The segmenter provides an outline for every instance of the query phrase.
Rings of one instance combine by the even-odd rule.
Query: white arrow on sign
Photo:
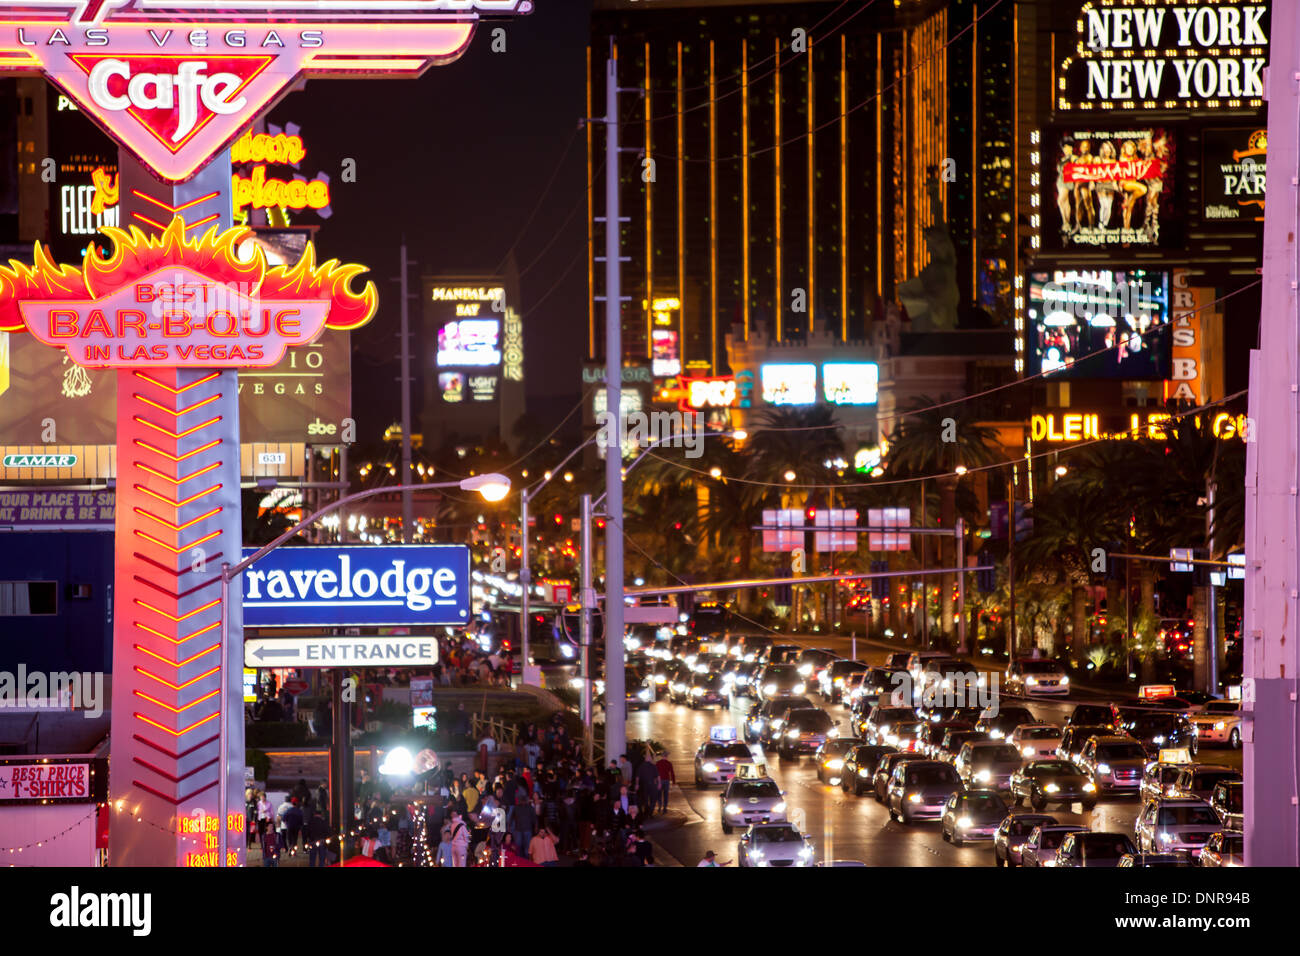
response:
[[[313,636],[285,638],[251,638],[245,641],[244,652],[245,668],[287,667],[302,668],[324,668],[350,666],[431,666],[438,661],[438,642],[436,638],[420,636],[346,637]]]

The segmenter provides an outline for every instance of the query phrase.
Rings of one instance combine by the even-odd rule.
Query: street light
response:
[[[295,536],[306,527],[353,502],[382,494],[402,493],[420,490],[455,488],[478,493],[489,502],[502,500],[510,490],[510,478],[496,473],[487,473],[452,482],[400,484],[370,489],[341,497],[305,518],[237,564],[223,564],[221,571],[221,664],[222,686],[229,671],[229,583],[251,565]],[[227,752],[228,718],[224,693],[220,709],[220,749],[222,765],[221,785],[219,789],[219,818],[223,823],[219,830],[219,856],[221,867],[226,865],[227,827],[223,824],[227,817],[227,790],[225,783],[228,766]]]

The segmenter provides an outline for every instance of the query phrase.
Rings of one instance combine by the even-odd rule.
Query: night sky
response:
[[[362,441],[373,441],[383,428],[400,417],[398,332],[400,319],[397,277],[401,237],[405,235],[411,260],[411,291],[418,293],[420,274],[492,272],[518,239],[514,254],[521,275],[520,292],[525,331],[527,409],[545,421],[557,421],[577,401],[586,342],[585,203],[585,140],[577,125],[585,110],[585,53],[589,28],[590,0],[540,0],[533,15],[481,24],[464,56],[450,65],[430,68],[420,80],[310,81],[303,92],[291,93],[267,117],[272,124],[299,123],[308,150],[301,171],[310,178],[319,170],[330,173],[332,215],[321,227],[316,243],[323,256],[368,265],[381,295],[378,316],[353,338],[353,410]],[[345,156],[356,159],[357,182],[346,185],[338,176]],[[491,30],[498,25],[506,28],[506,53],[491,51]],[[418,378],[411,392],[417,429],[423,392]],[[421,303],[412,301],[412,330],[420,329]],[[543,194],[545,199],[522,239],[521,229]],[[567,147],[569,152],[548,193],[546,187]]]

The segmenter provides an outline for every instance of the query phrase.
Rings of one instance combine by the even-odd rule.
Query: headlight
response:
[[[964,816],[957,820],[957,826],[962,829],[970,828],[973,823],[972,818]]]
[[[806,689],[806,685],[801,682],[794,685],[792,691],[794,695],[800,695],[804,693]]]
[[[1226,729],[1226,722],[1222,721],[1219,721],[1214,723],[1214,729],[1220,731]]]
[[[668,683],[666,675],[656,675],[655,679],[655,683],[659,685],[664,685]]]
[[[992,778],[992,774],[990,770],[985,769],[979,771],[974,774],[975,779],[979,782],[989,782]]]
[[[1035,749],[1031,746],[1026,746],[1022,749],[1022,753],[1024,757],[1033,757],[1035,753]]]
[[[643,688],[637,695],[638,699],[645,701],[649,701],[651,698],[651,691],[647,688]]]
[[[873,772],[867,768],[863,767],[858,769],[858,774],[860,777],[869,778],[873,776]]]
[[[813,668],[811,664],[803,664],[798,667],[798,673],[805,678],[811,674]]]
[[[1069,684],[1069,677],[1065,675],[1062,675],[1059,680],[1060,685],[1064,686]]]
[[[733,683],[736,679],[736,675],[733,673],[729,673],[722,675],[722,681],[725,683]]]
[[[778,718],[771,721],[771,725],[774,730],[779,730],[783,724],[785,720]]]
[[[718,768],[717,764],[713,762],[705,762],[702,766],[703,771],[707,773],[713,773],[717,772]]]
[[[774,683],[769,683],[763,686],[763,691],[765,695],[774,695],[777,690],[777,685]]]
[[[799,851],[799,855],[804,858],[811,857],[814,852],[812,848],[813,847],[805,846]]]
[[[1055,793],[1059,792],[1060,788],[1058,784],[1052,783],[1048,783],[1044,788],[1045,792],[1050,793]]]
[[[887,734],[884,738],[889,746],[897,746],[899,739],[897,735],[891,734]]]
[[[752,728],[756,730],[760,730],[765,722],[761,719],[757,719],[751,722]]]
[[[1037,678],[1030,676],[1026,678],[1026,684],[1037,684]]]
[[[741,809],[738,803],[730,803],[725,806],[725,811],[730,814],[739,814]]]
[[[1158,744],[1162,744],[1166,741],[1166,737],[1163,735],[1157,735],[1153,737],[1153,743]]]
[[[1005,737],[1005,732],[999,729],[994,729],[990,730],[989,735],[991,739],[1000,739]]]
[[[565,644],[560,646],[561,654],[567,658],[572,658],[574,655],[574,650],[570,645]]]
[[[837,771],[843,769],[843,760],[840,758],[833,758],[825,762],[825,765],[828,769]]]
[[[882,724],[877,729],[877,734],[888,734],[891,725],[887,724]]]
[[[690,691],[691,696],[699,696],[704,693],[703,689],[699,687],[692,687]]]
[[[835,738],[839,737],[840,733],[839,729],[836,727],[831,727],[827,732],[827,738]]]
[[[1167,846],[1172,843],[1174,839],[1173,835],[1167,832],[1161,832],[1158,836],[1158,840],[1161,846]]]
[[[1103,775],[1107,775],[1111,773],[1111,769],[1107,763],[1101,763],[1097,765],[1097,772]]]
[[[1082,788],[1084,792],[1095,792],[1096,788],[1094,784],[1090,782],[1084,783]]]
[[[908,796],[908,800],[912,803],[918,803],[922,802],[922,798],[921,794],[913,793]]]
[[[788,739],[799,738],[799,731],[796,729],[791,729],[787,731],[786,735]]]
[[[784,813],[786,809],[786,803],[783,801],[779,801],[771,807],[771,812],[776,813]]]

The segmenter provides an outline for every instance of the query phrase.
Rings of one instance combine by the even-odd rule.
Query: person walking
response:
[[[451,824],[447,824],[442,829],[436,855],[436,865],[440,867],[450,867],[455,865],[454,858],[454,851],[451,834],[452,830]]]
[[[645,760],[635,770],[636,793],[637,803],[642,818],[647,818],[652,815],[658,802],[659,774],[657,765],[649,760]]]
[[[309,867],[323,867],[329,850],[327,842],[330,832],[327,819],[323,813],[314,813],[307,825],[306,834]]]
[[[554,867],[558,866],[558,858],[556,847],[555,837],[549,828],[544,827],[532,839],[529,845],[529,857],[533,862],[542,866]]]
[[[660,812],[667,812],[669,805],[669,798],[672,785],[676,783],[674,766],[665,753],[655,764],[659,779],[658,800]]]
[[[304,816],[297,797],[292,797],[288,808],[284,814],[286,845],[291,854],[296,853],[299,837],[304,825]]]
[[[537,815],[532,801],[520,793],[509,819],[510,829],[514,837],[514,844],[522,852],[527,852],[537,825]]]
[[[469,830],[458,810],[451,813],[450,839],[452,850],[452,866],[457,867],[466,867],[470,837]]]

